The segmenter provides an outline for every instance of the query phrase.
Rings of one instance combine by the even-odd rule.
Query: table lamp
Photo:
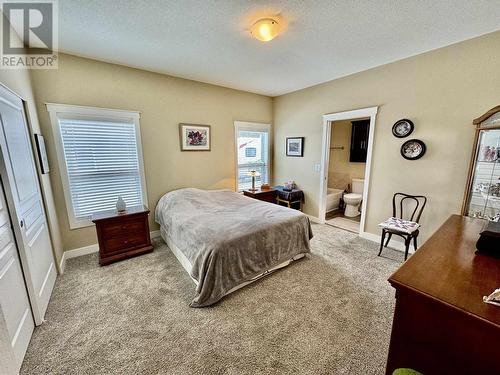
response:
[[[260,174],[260,173],[254,170],[253,170],[249,172],[249,174],[252,178],[252,188],[249,190],[253,191],[256,191],[255,186],[255,178],[261,175]]]

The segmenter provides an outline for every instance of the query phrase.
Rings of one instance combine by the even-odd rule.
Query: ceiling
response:
[[[59,5],[59,48],[64,52],[195,80],[272,96],[277,96],[484,34],[500,29],[500,0],[307,0],[269,1],[227,0],[84,0],[60,0]],[[286,31],[269,43],[260,42],[250,37],[249,28],[258,18],[277,16]]]

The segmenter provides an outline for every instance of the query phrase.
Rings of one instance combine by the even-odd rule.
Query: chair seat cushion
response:
[[[415,222],[392,217],[379,224],[380,227],[390,230],[404,233],[411,234],[419,228],[420,224]]]

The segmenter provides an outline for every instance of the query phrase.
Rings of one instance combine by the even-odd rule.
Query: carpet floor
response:
[[[46,316],[46,323],[36,328],[21,370],[21,374],[307,374],[384,374],[393,310],[394,293],[387,280],[402,262],[402,253],[386,249],[381,257],[377,257],[377,245],[352,233],[325,225],[313,225],[312,256],[299,261],[228,296],[210,308],[195,309],[188,306],[194,295],[194,284],[163,242],[155,240],[155,252],[104,267],[97,266],[97,253],[68,260],[65,272],[57,281]]]

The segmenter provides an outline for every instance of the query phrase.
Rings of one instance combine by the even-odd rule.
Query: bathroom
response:
[[[331,125],[330,148],[328,171],[328,183],[326,203],[326,214],[325,219],[327,224],[357,233],[359,232],[361,214],[364,205],[363,198],[363,192],[370,121],[370,119],[355,119],[351,120],[332,121]]]

